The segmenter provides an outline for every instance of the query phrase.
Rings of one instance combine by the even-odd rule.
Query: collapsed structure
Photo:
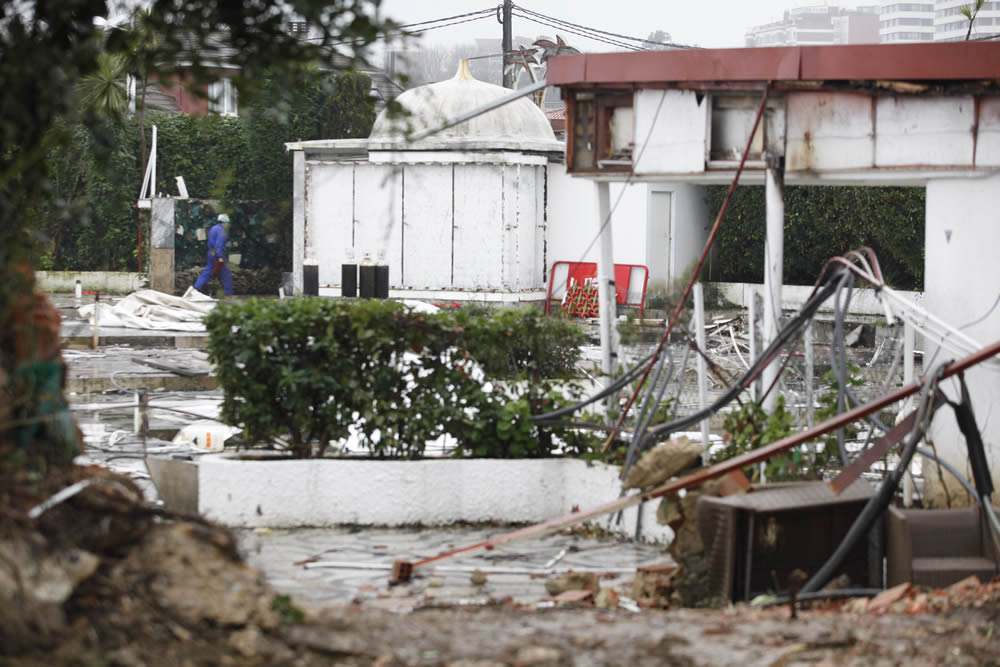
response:
[[[1000,43],[961,43],[701,50],[572,55],[552,59],[547,83],[561,87],[567,106],[567,167],[570,173],[593,181],[600,204],[590,229],[601,230],[602,264],[610,265],[619,213],[611,204],[610,182],[711,184],[731,182],[739,169],[744,183],[766,183],[767,231],[765,250],[764,345],[773,341],[779,328],[783,259],[784,185],[926,185],[925,307],[942,322],[960,330],[969,339],[963,349],[954,335],[928,336],[924,343],[928,359],[947,360],[1000,337],[1000,310],[996,307],[1000,268],[991,255],[1000,240],[995,201],[1000,181]],[[987,418],[1000,396],[996,367],[984,366],[969,372],[967,380],[994,477],[1000,472],[1000,422]],[[945,459],[964,471],[967,467],[963,440],[950,419],[933,423],[931,435]],[[613,340],[606,322],[602,344],[606,371],[613,371]],[[601,271],[602,305],[613,298],[607,269]],[[776,362],[765,369],[765,386],[777,376]],[[602,308],[602,317],[611,318],[610,308]]]

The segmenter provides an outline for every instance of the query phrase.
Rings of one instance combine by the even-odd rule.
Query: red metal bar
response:
[[[492,538],[475,544],[448,551],[416,562],[411,567],[418,567],[461,555],[468,555],[525,539],[542,536],[602,515],[608,514],[691,487],[761,461],[878,411],[919,391],[922,383],[912,383],[865,404],[835,416],[800,433],[789,436],[769,445],[708,467],[700,469],[680,479],[671,481],[645,492],[624,497],[581,512],[574,513]],[[1000,340],[972,354],[949,364],[942,372],[941,379],[957,374],[1000,353]]]

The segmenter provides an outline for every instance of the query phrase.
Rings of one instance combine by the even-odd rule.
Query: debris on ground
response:
[[[665,564],[638,568],[632,585],[632,597],[640,607],[652,607],[666,609],[679,604],[681,600],[680,594],[675,591],[674,580],[679,577],[682,569],[678,564]]]
[[[688,467],[700,458],[705,448],[703,444],[691,440],[683,436],[660,443],[644,454],[630,470],[623,485],[624,489],[634,489],[657,485],[669,479]]]
[[[550,596],[557,597],[563,593],[569,591],[576,591],[585,590],[595,594],[599,592],[600,588],[597,574],[590,572],[573,572],[572,571],[560,575],[553,579],[546,581],[545,588]]]
[[[278,595],[239,556],[231,532],[194,517],[185,517],[135,503],[130,480],[91,468],[75,468],[40,481],[4,478],[0,487],[0,544],[7,559],[0,571],[8,576],[0,590],[0,663],[14,667],[42,667],[56,664],[181,665],[527,665],[626,664],[630,665],[809,664],[899,664],[922,660],[930,664],[969,665],[990,664],[1000,652],[996,618],[1000,608],[1000,579],[985,584],[971,578],[939,592],[908,589],[882,610],[855,609],[857,601],[808,602],[792,624],[784,607],[760,609],[742,605],[719,611],[637,608],[621,592],[600,586],[600,575],[583,571],[551,579],[560,586],[549,609],[516,604],[510,600],[440,603],[403,615],[356,604],[301,609],[288,596]],[[66,487],[95,476],[113,483],[95,483],[31,521],[27,512]],[[32,568],[62,567],[59,594],[37,593],[29,600]],[[671,567],[649,567],[636,577],[663,595]],[[100,561],[95,570],[84,556],[80,570],[68,570],[63,564],[84,552]],[[34,557],[29,566],[23,561],[26,548]],[[411,596],[403,585],[388,590]]]

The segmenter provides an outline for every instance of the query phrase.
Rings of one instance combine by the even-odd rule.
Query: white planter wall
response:
[[[198,465],[198,511],[206,517],[236,527],[276,527],[327,526],[343,524],[401,526],[414,524],[446,525],[458,522],[539,522],[570,513],[575,506],[583,510],[618,498],[620,487],[617,467],[571,459],[546,459],[534,460],[446,459],[421,461],[299,460],[249,461],[223,455],[202,457]],[[642,536],[647,539],[671,539],[671,529],[656,523],[657,500],[643,506]],[[638,509],[628,509],[621,524],[611,529],[633,536]]]

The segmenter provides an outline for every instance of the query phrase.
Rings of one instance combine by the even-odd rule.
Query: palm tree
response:
[[[975,0],[974,4],[968,5],[963,5],[960,9],[961,14],[965,16],[968,20],[968,28],[966,38],[967,42],[970,38],[974,22],[979,12],[985,3],[985,0]]]
[[[77,87],[80,107],[88,111],[93,112],[119,122],[127,115],[129,104],[129,95],[127,85],[128,61],[125,55],[103,52],[97,56],[97,67],[92,73],[84,77]]]

